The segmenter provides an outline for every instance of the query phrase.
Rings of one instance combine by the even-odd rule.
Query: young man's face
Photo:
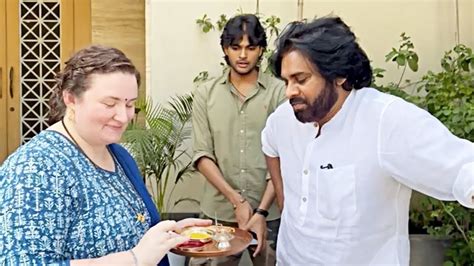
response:
[[[336,102],[338,98],[335,86],[325,80],[306,57],[297,50],[293,50],[285,54],[282,59],[281,72],[281,76],[286,84],[286,95],[292,106],[296,117],[299,121],[304,123],[311,122],[319,122],[328,115],[329,112]]]
[[[262,47],[253,45],[249,43],[248,35],[243,35],[242,39],[239,44],[233,44],[228,47],[224,48],[224,52],[227,56],[229,61],[230,66],[234,72],[240,75],[246,75],[252,72],[256,68],[259,58],[263,51]]]

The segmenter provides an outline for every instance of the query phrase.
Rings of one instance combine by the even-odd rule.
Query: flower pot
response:
[[[445,259],[444,255],[446,250],[450,245],[450,240],[445,238],[446,239],[441,239],[425,234],[410,234],[410,266],[424,266],[428,265],[433,266],[442,266]]]

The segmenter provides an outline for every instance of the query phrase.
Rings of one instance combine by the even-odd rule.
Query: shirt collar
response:
[[[338,130],[343,127],[345,123],[344,124],[345,119],[350,111],[349,111],[353,105],[354,103],[357,92],[357,90],[353,89],[352,89],[349,95],[345,99],[343,104],[338,112],[327,122],[321,127],[321,134],[323,134],[323,131],[333,130],[334,129]]]

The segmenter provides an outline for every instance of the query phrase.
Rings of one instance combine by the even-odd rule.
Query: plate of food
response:
[[[190,239],[186,242],[178,246],[179,249],[193,251],[197,251],[201,248],[208,243],[212,241],[213,237],[215,234],[215,232],[207,227],[189,227],[182,231],[180,234],[189,238]]]
[[[227,226],[217,225],[210,225],[212,226],[198,227],[189,227],[178,233],[189,238],[189,241],[182,244],[171,250],[174,253],[186,256],[197,257],[212,257],[232,255],[242,251],[248,246],[252,238],[249,232],[240,229]]]

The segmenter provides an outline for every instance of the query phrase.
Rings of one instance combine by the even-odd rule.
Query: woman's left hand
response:
[[[212,220],[206,219],[191,218],[187,218],[179,221],[177,221],[176,227],[180,229],[178,230],[181,230],[187,227],[194,226],[208,226],[212,224]]]

